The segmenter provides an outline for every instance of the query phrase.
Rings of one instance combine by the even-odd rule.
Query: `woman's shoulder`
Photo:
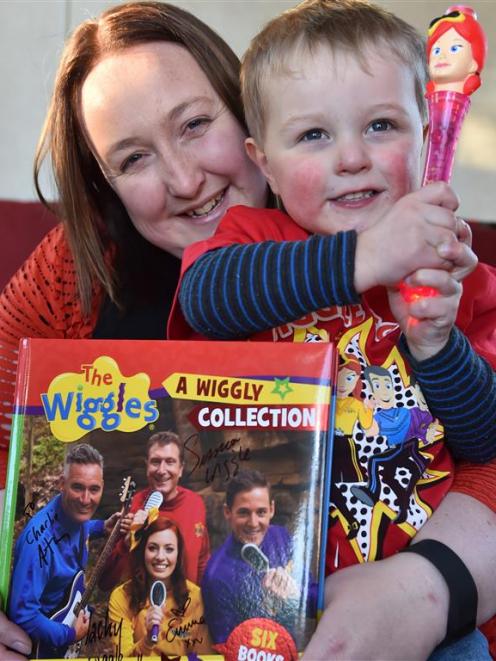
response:
[[[190,594],[191,598],[194,595],[199,595],[201,594],[201,590],[200,586],[199,586],[188,579],[186,579],[186,585],[187,589]]]
[[[83,315],[78,289],[75,262],[63,227],[60,223],[46,235],[5,287],[2,295],[0,307],[0,318],[8,326],[14,318],[17,324],[29,329],[29,335],[35,337],[65,338],[78,337],[90,337],[96,321],[96,313],[99,306],[100,294],[95,289],[95,313],[89,318]]]
[[[190,601],[190,607],[191,611],[190,614],[196,613],[201,614],[204,608],[203,599],[200,586],[186,579],[186,587],[188,591]]]
[[[122,602],[126,602],[130,599],[131,579],[130,579],[120,584],[113,589],[110,594],[110,600]]]
[[[50,230],[35,248],[8,284],[15,283],[19,280],[26,280],[28,275],[30,281],[41,287],[45,285],[50,286],[61,281],[61,277],[66,281],[66,285],[76,285],[76,268],[63,226],[60,222],[59,224]]]

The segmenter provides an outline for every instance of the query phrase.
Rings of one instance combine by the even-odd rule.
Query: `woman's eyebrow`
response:
[[[178,119],[182,114],[190,108],[195,105],[202,102],[211,102],[212,100],[209,96],[198,96],[192,97],[182,102],[171,109],[167,115],[167,120],[174,121]]]
[[[211,102],[212,98],[205,96],[196,96],[188,99],[172,108],[167,114],[164,120],[165,123],[177,121],[188,109],[197,104],[203,102]],[[104,158],[108,159],[118,153],[136,145],[139,141],[139,136],[130,136],[111,144]]]

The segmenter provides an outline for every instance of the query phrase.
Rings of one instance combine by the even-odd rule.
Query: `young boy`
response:
[[[496,335],[496,277],[489,267],[478,266],[465,242],[468,230],[455,214],[459,202],[449,186],[439,183],[419,189],[425,108],[423,95],[426,83],[424,45],[417,33],[400,19],[360,0],[310,0],[274,20],[255,38],[243,62],[242,83],[246,115],[251,135],[246,143],[248,154],[261,168],[286,212],[235,207],[227,214],[214,237],[187,250],[183,259],[184,275],[179,297],[187,321],[201,334],[218,338],[271,339],[275,341],[335,341],[344,365],[352,359],[361,363],[361,393],[355,397],[373,408],[374,425],[336,418],[330,531],[327,552],[328,572],[358,562],[380,559],[407,545],[450,488],[453,465],[444,440],[456,456],[484,462],[496,454]],[[409,284],[436,287],[439,296],[405,302],[396,285],[405,278]],[[171,338],[187,335],[177,308],[170,322]],[[430,420],[415,384],[419,383],[430,411]],[[360,407],[348,407],[346,415]]]

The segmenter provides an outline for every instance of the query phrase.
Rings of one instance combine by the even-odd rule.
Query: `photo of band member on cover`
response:
[[[317,605],[318,547],[320,543],[319,510],[323,477],[310,472],[323,465],[323,438],[309,431],[213,430],[198,432],[189,420],[194,402],[159,399],[160,417],[156,423],[134,433],[92,431],[76,442],[64,443],[54,439],[43,416],[27,417],[20,473],[8,613],[11,619],[22,626],[33,639],[33,657],[50,658],[113,654],[114,658],[218,652],[238,625],[251,618],[269,618],[284,627],[301,651],[314,629]]]

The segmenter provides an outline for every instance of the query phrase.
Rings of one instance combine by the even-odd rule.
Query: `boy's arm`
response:
[[[345,305],[359,302],[359,297],[353,286],[356,233],[351,231],[331,236],[314,235],[306,240],[230,245],[204,254],[186,271],[182,281],[179,298],[183,313],[191,327],[203,335],[218,339],[242,338],[296,319],[312,311],[334,305]]]
[[[330,236],[314,236],[308,239],[308,234],[285,214],[277,210],[234,207],[226,214],[213,238],[187,249],[183,258],[183,275],[179,296],[184,315],[191,327],[204,336],[221,339],[240,338],[290,322],[315,310],[333,305],[343,305],[358,302],[358,295],[377,285],[393,286],[421,268],[452,270],[464,254],[475,258],[469,248],[457,240],[457,221],[453,212],[459,202],[445,183],[430,185],[399,200],[380,222],[360,232],[349,231]],[[173,322],[170,326],[172,339],[177,338]],[[285,240],[292,243],[280,246]]]
[[[476,353],[467,338],[454,326],[447,344],[438,354],[424,361],[416,361],[409,350],[403,335],[400,341],[400,349],[407,359],[420,385],[430,410],[444,425],[447,443],[455,457],[477,462],[485,462],[496,457],[496,375],[490,364]]]

